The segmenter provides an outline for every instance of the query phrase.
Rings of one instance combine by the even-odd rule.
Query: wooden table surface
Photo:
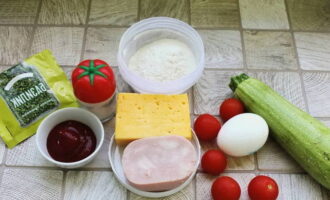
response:
[[[203,113],[209,113],[218,117],[218,106],[224,99],[233,96],[228,85],[231,76],[244,72],[265,82],[294,104],[330,126],[330,5],[328,0],[189,0],[29,0],[0,0],[0,67],[1,71],[44,49],[50,49],[69,76],[74,66],[84,59],[103,59],[115,68],[119,91],[132,91],[130,87],[123,81],[118,73],[116,55],[121,34],[132,24],[142,19],[154,16],[166,16],[178,18],[190,24],[197,29],[204,41],[206,56],[205,71],[201,79],[189,92],[192,119]],[[66,170],[55,167],[44,159],[37,150],[34,136],[9,151],[0,140],[0,199],[7,200],[89,199],[130,200],[145,199],[128,191],[118,183],[111,169],[107,156],[110,138],[114,130],[114,119],[104,124],[107,137],[101,151],[93,162],[83,168],[75,170]],[[296,200],[330,200],[330,192],[317,183],[299,167],[295,161],[273,140],[269,139],[263,148],[255,154],[240,158],[229,158],[229,164],[225,174],[234,177],[240,184],[242,191],[241,199],[248,199],[246,188],[250,180],[257,174],[265,174],[275,178],[280,188],[279,199]],[[171,200],[211,200],[210,193],[211,182],[217,177],[207,175],[199,171],[190,185],[180,192],[164,199]],[[202,143],[203,151],[218,147],[210,143]]]

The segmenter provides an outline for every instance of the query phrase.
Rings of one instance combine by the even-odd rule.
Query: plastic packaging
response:
[[[173,94],[179,94],[186,91],[198,81],[202,74],[204,69],[204,46],[202,40],[197,31],[187,24],[179,20],[166,17],[155,17],[153,18],[145,19],[135,24],[128,28],[121,38],[117,58],[118,59],[119,71],[124,80],[136,91],[142,93]],[[148,80],[138,75],[130,70],[127,65],[130,58],[138,49],[147,44],[160,39],[175,39],[185,43],[189,47],[190,47],[196,59],[197,67],[193,72],[182,77],[182,78],[171,81],[163,82],[159,82]]]
[[[1,112],[0,117],[0,135],[8,147],[11,148],[34,134],[44,117],[56,110],[66,107],[78,107],[75,96],[74,96],[72,87],[64,72],[56,62],[50,51],[45,50],[25,60],[21,63],[10,68],[1,73],[0,74],[0,108]]]

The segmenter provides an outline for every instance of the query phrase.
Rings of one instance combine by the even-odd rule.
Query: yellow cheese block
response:
[[[191,140],[192,135],[191,131],[189,105],[187,94],[175,95],[138,94],[134,93],[119,93],[117,100],[116,122],[115,127],[115,140],[118,145],[124,145],[134,140],[147,137],[154,136],[175,135],[179,135]]]

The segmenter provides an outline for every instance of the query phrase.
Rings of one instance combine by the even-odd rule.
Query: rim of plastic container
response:
[[[205,57],[203,41],[197,31],[188,24],[177,19],[166,17],[153,17],[146,19],[142,20],[134,24],[125,31],[120,40],[119,46],[119,50],[117,56],[119,71],[125,81],[130,85],[136,90],[141,93],[147,93],[170,94],[179,94],[187,90],[198,81],[201,76],[204,69],[204,61]],[[200,58],[197,58],[197,66],[195,70],[188,74],[178,79],[164,82],[160,82],[146,79],[143,77],[130,70],[127,65],[123,60],[123,53],[124,45],[129,38],[132,38],[141,33],[145,31],[153,30],[154,29],[168,29],[181,34],[188,34],[192,37],[197,46],[201,51]],[[152,24],[154,27],[152,28],[145,27]],[[187,31],[185,33],[181,30]]]

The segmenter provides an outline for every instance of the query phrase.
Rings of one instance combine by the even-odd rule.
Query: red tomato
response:
[[[234,98],[228,98],[230,99],[226,99],[221,105],[219,111],[219,113],[221,117],[224,121],[226,121],[235,116],[244,112],[244,106],[242,102]]]
[[[201,166],[204,171],[210,174],[214,175],[218,175],[224,171],[227,165],[227,162],[226,157],[223,152],[222,152],[218,150],[209,150],[203,154],[201,161]]]
[[[76,67],[72,73],[72,82],[75,96],[80,100],[87,103],[98,103],[106,100],[114,94],[116,87],[115,77],[113,72],[109,65],[105,62],[101,60],[95,59],[97,60],[84,60]]]
[[[194,124],[194,129],[199,139],[202,140],[208,141],[213,139],[216,138],[217,135],[221,127],[221,125],[219,121],[213,116],[209,114],[203,114],[199,116],[198,117]]]
[[[211,192],[212,196],[214,200],[237,200],[240,198],[241,190],[239,185],[233,178],[226,176],[221,176],[214,181],[212,185]]]
[[[276,182],[271,178],[267,176],[259,175],[261,176],[256,176],[256,177],[252,179],[248,186],[248,193],[251,200],[275,200],[277,197],[279,193],[278,186]]]

